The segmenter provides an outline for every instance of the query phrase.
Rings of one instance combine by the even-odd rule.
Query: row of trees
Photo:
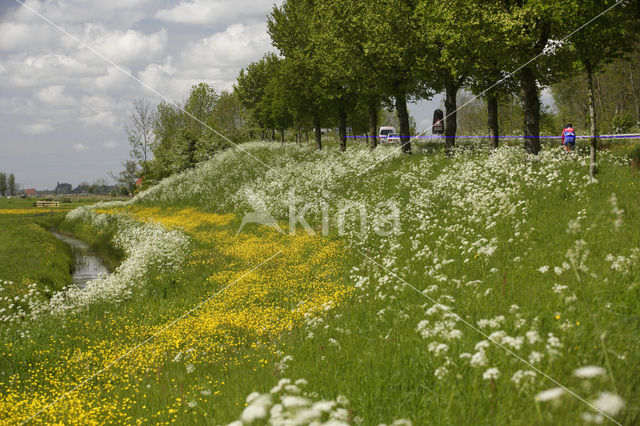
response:
[[[604,67],[602,71],[594,76],[594,96],[596,109],[598,113],[598,130],[605,134],[640,133],[640,43],[636,45],[627,59],[617,59]],[[541,109],[541,134],[557,134],[566,123],[572,123],[577,131],[589,130],[590,125],[589,118],[588,89],[586,78],[582,73],[552,85],[550,91],[553,101],[553,107],[547,106]],[[481,99],[472,100],[472,94],[463,91],[458,97],[458,104],[470,103],[458,112],[458,130],[464,134],[481,134],[487,131],[487,115],[486,102]],[[516,96],[502,96],[499,103],[500,127],[500,135],[518,135],[523,118],[522,109]]]
[[[148,183],[193,166],[228,145],[257,137],[274,139],[276,129],[283,141],[286,129],[293,129],[299,141],[313,127],[316,147],[322,149],[321,128],[338,126],[341,150],[346,148],[348,122],[355,134],[368,134],[371,147],[376,147],[378,123],[389,121],[384,112],[395,109],[404,152],[411,152],[412,125],[406,103],[444,93],[446,149],[455,145],[459,106],[466,118],[486,117],[491,147],[497,147],[501,131],[513,131],[515,119],[520,121],[526,150],[535,154],[540,150],[540,127],[557,125],[541,107],[540,88],[551,86],[562,117],[573,120],[578,109],[591,134],[591,173],[595,174],[598,123],[596,112],[612,108],[598,91],[598,72],[607,66],[628,66],[620,58],[637,53],[639,5],[628,1],[562,0],[500,0],[496,2],[456,0],[434,3],[419,0],[326,0],[286,0],[268,16],[268,32],[280,55],[270,54],[242,69],[232,92],[219,93],[203,82],[193,87],[183,104],[161,103],[156,107],[138,99],[125,130],[132,147],[133,163],[127,163],[122,175],[114,176],[132,187],[137,175]],[[634,119],[619,113],[619,105],[615,105],[615,120],[625,125]],[[630,82],[637,102],[636,74],[630,73]]]
[[[581,73],[586,82],[592,150],[591,173],[595,173],[596,149],[598,132],[594,86],[595,75],[605,64],[631,51],[638,34],[639,5],[627,1],[577,0],[499,0],[429,2],[422,0],[329,0],[321,2],[310,0],[286,0],[281,6],[274,8],[268,19],[268,31],[281,56],[269,54],[240,73],[235,89],[238,98],[261,128],[298,128],[311,126],[316,129],[316,146],[322,148],[320,131],[324,123],[339,122],[341,149],[346,149],[346,130],[348,121],[356,128],[369,128],[371,146],[375,148],[380,106],[394,106],[397,113],[404,152],[411,152],[408,101],[429,98],[435,93],[444,92],[446,148],[454,145],[457,128],[458,92],[465,89],[486,101],[491,147],[498,146],[500,101],[515,94],[519,95],[523,118],[524,146],[530,152],[536,154],[540,149],[540,89]]]
[[[0,172],[0,196],[4,196],[8,195],[11,196],[15,196],[18,190],[18,185],[16,184],[15,177],[13,173],[7,174],[3,172]]]
[[[68,183],[58,183],[54,190],[51,192],[54,194],[61,195],[78,194],[76,195],[87,194],[106,195],[112,193],[112,191],[118,192],[116,186],[108,185],[107,179],[99,177],[95,179],[93,183],[86,182],[80,182],[74,189],[72,184]]]

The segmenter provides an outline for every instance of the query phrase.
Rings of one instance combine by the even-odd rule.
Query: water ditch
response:
[[[86,243],[74,237],[56,232],[52,232],[54,236],[70,246],[71,247],[74,261],[74,271],[72,275],[73,282],[79,287],[83,288],[87,282],[96,278],[101,274],[110,272],[95,251]]]

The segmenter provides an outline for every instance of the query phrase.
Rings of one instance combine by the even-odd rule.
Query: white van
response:
[[[386,142],[387,140],[387,136],[392,133],[396,133],[395,128],[390,126],[381,126],[379,130],[379,138],[381,142]]]

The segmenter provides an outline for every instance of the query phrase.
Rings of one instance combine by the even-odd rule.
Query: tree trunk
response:
[[[499,134],[498,111],[498,98],[496,92],[492,91],[487,96],[488,121],[489,133],[489,144],[490,150],[497,149],[499,144]]]
[[[513,135],[513,112],[514,108],[515,96],[511,94],[509,96],[510,105],[509,110],[510,119],[509,128],[509,135]]]
[[[447,156],[451,154],[451,150],[455,145],[455,138],[457,130],[457,97],[458,87],[452,80],[448,80],[445,85],[445,141],[445,152]]]
[[[280,130],[281,136],[281,141],[283,146],[284,146],[285,138],[285,130],[283,129]]]
[[[406,95],[403,93],[395,95],[395,103],[399,121],[400,125],[400,140],[403,153],[411,154],[410,132],[409,117],[406,100]]]
[[[305,136],[306,142],[308,145],[309,141],[309,136],[308,127],[305,126]]]
[[[520,79],[521,93],[523,105],[524,123],[524,144],[525,148],[529,153],[537,155],[541,149],[540,140],[540,103],[534,70],[530,67],[525,67],[521,69]]]
[[[339,106],[338,112],[339,118],[339,129],[340,151],[346,151],[347,131],[346,133],[347,121],[347,116],[344,104],[341,100]]]
[[[590,124],[590,166],[589,168],[591,177],[595,177],[597,170],[596,164],[597,156],[597,148],[598,140],[597,129],[596,112],[594,96],[593,71],[589,65],[586,66],[587,80],[588,100]]]
[[[636,122],[640,121],[640,103],[638,97],[638,90],[636,87],[634,76],[634,69],[633,65],[629,62],[629,69],[630,83],[634,99],[636,114]]]
[[[317,149],[320,150],[322,149],[322,141],[321,136],[322,138],[321,127],[321,122],[319,116],[315,116],[314,119],[315,134],[316,144]]]
[[[369,145],[371,149],[375,149],[378,143],[377,137],[378,133],[378,103],[375,101],[371,101],[368,106],[369,120],[369,125],[370,129],[369,130],[371,134],[371,138],[369,141]]]

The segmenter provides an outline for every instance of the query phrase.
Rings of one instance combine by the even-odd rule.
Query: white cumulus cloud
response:
[[[74,104],[74,100],[72,97],[65,93],[65,85],[50,85],[37,90],[34,93],[36,98],[41,101],[55,106],[69,106]]]
[[[3,34],[0,38],[0,52],[19,52],[28,49],[31,51],[38,50],[42,51],[53,46],[59,46],[59,40],[60,34],[58,33],[46,23],[42,22],[27,23],[21,22],[6,21],[0,23],[0,34]]]
[[[96,1],[88,4],[86,0],[25,0],[26,7],[19,5],[16,1],[16,6],[7,12],[7,17],[13,21],[22,22],[38,22],[43,20],[35,14],[37,13],[58,24],[70,24],[91,21],[102,21],[114,25],[130,26],[149,16],[149,9],[154,7],[154,0],[113,0],[101,2]]]
[[[145,34],[130,29],[125,31],[116,31],[110,30],[100,25],[87,24],[85,30],[84,43],[107,58],[111,61],[119,65],[135,63],[146,63],[154,59],[165,50],[167,40],[167,32],[163,29],[151,34]],[[81,52],[82,57],[86,57],[89,62],[99,59],[94,52],[83,49]],[[108,63],[104,63],[105,67]]]
[[[256,0],[254,1],[246,0],[184,0],[175,6],[157,11],[155,18],[169,22],[188,24],[215,24],[228,23],[241,18],[249,18],[261,20],[266,20],[266,17],[273,7],[274,0]]]
[[[188,44],[181,56],[181,63],[188,69],[196,69],[219,70],[229,68],[241,68],[258,59],[271,49],[270,40],[266,32],[266,23],[260,23],[248,25],[241,23],[228,26],[223,32],[216,33],[210,36]],[[233,78],[238,77],[234,74]]]

